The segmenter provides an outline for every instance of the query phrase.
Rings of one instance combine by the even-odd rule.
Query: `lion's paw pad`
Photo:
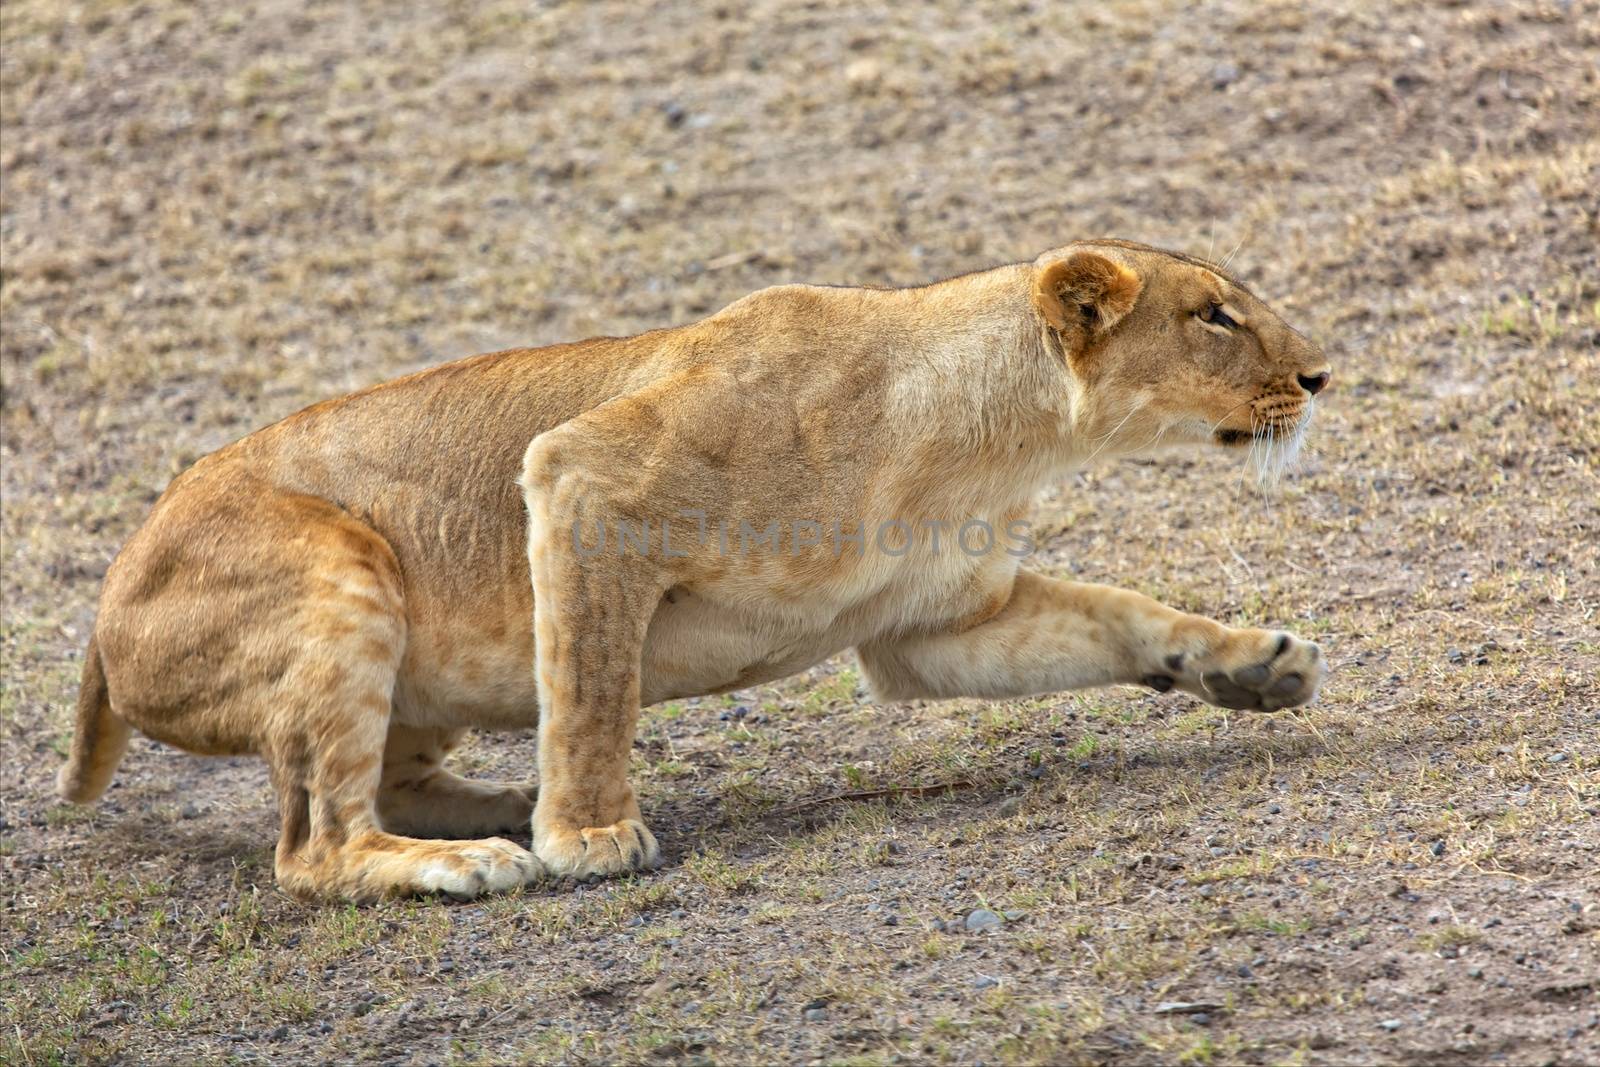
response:
[[[659,860],[659,847],[652,833],[642,822],[634,819],[624,819],[610,826],[575,829],[554,828],[536,833],[535,851],[554,874],[577,878],[622,874],[654,866]]]
[[[1211,703],[1231,709],[1272,711],[1305,704],[1313,699],[1326,673],[1321,651],[1316,644],[1285,634],[1262,634],[1270,644],[1264,650],[1258,647],[1253,655],[1266,657],[1240,666],[1209,664],[1199,670],[1197,683],[1184,687]],[[1245,658],[1236,652],[1232,658]]]
[[[544,867],[534,854],[504,839],[492,838],[455,845],[448,853],[425,862],[417,872],[417,887],[424,893],[443,893],[457,899],[469,899],[485,893],[501,892],[538,881],[546,875]]]

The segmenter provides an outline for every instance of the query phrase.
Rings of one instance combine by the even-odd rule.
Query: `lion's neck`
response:
[[[969,508],[1005,508],[1027,499],[1077,464],[1088,447],[1077,426],[1090,414],[1080,387],[1046,337],[1031,300],[1031,267],[1018,263],[923,289],[900,292],[917,341],[897,356],[886,415],[901,440],[920,445],[907,450],[907,462],[926,484],[937,482],[948,487],[944,495],[962,499]]]

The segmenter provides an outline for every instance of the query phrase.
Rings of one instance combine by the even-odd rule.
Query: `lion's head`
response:
[[[1206,443],[1248,448],[1260,476],[1274,478],[1294,458],[1310,419],[1315,399],[1331,377],[1323,352],[1220,267],[1196,258],[1124,241],[1094,239],[1046,252],[1034,263],[1034,304],[1075,379],[1083,386],[1075,420],[1096,451],[1136,452],[1160,446]]]

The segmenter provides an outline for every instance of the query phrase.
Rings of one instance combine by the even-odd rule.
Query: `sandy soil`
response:
[[[1582,1063],[1600,1061],[1600,270],[1600,8],[1594,3],[1043,3],[899,5],[875,15],[843,2],[712,4],[51,3],[5,5],[0,195],[4,674],[0,857],[0,1061],[922,1061]],[[779,686],[647,711],[634,771],[669,865],[635,881],[550,888],[466,906],[414,900],[365,909],[305,906],[273,888],[273,800],[258,761],[202,761],[139,739],[102,805],[72,809],[52,796],[100,577],[171,475],[207,451],[317,399],[459,354],[689,321],[757,287],[790,280],[907,284],[1006,261],[1099,233],[1220,257],[1326,346],[1336,369],[1306,463],[1279,492],[1258,493],[1223,454],[1098,465],[1040,502],[1044,569],[1129,586],[1230,621],[1281,624],[1324,642],[1335,671],[1323,701],[1303,714],[1240,718],[1173,696],[1113,691],[1021,702],[871,706],[846,659]],[[533,763],[529,737],[481,736],[460,761],[476,774],[523,777]],[[966,930],[975,909],[1001,916],[996,929]]]

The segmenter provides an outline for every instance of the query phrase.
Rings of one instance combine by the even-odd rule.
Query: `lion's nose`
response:
[[[1300,386],[1309,393],[1314,395],[1318,393],[1325,387],[1331,376],[1329,371],[1323,371],[1313,375],[1297,374],[1297,380]]]

